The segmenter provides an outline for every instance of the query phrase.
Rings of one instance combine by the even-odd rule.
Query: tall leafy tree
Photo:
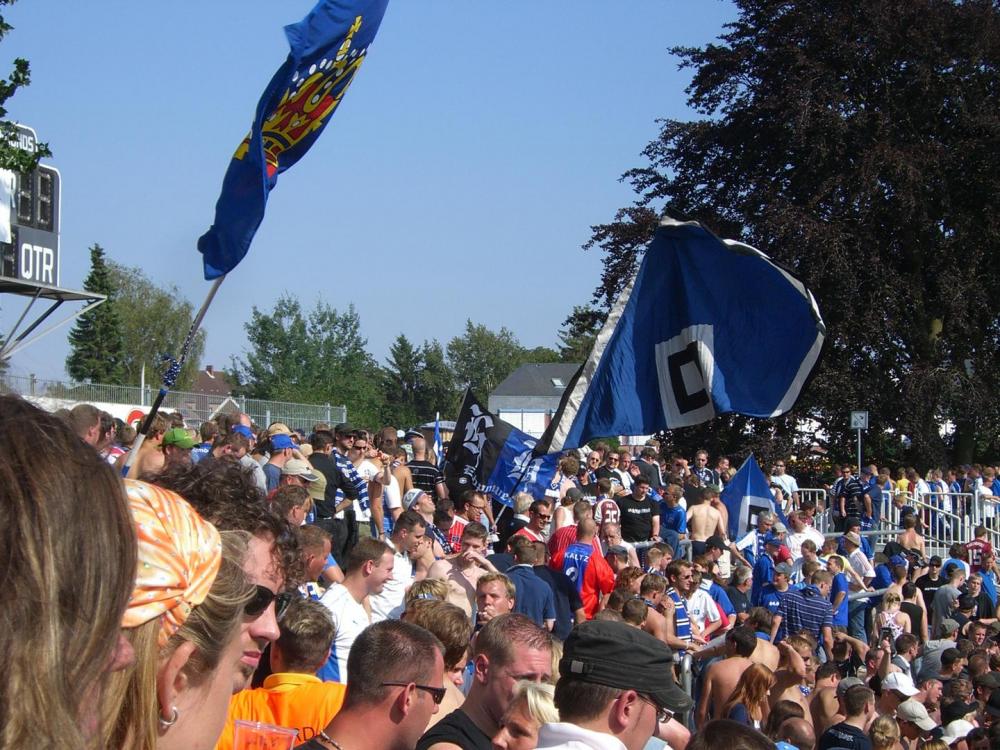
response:
[[[625,173],[639,197],[607,224],[595,226],[590,246],[604,251],[604,272],[594,301],[606,310],[635,267],[665,205],[705,223],[721,235],[741,238],[794,269],[816,294],[829,329],[826,355],[795,416],[812,419],[837,459],[853,454],[847,414],[851,408],[868,408],[874,430],[868,435],[869,457],[927,464],[971,459],[975,451],[996,444],[1000,358],[1000,279],[994,267],[1000,246],[1000,75],[1000,5],[987,0],[870,0],[864,3],[831,3],[824,0],[735,0],[738,17],[715,44],[672,50],[693,74],[688,103],[700,116],[693,121],[664,120],[659,137],[645,148],[646,165]],[[775,426],[749,420],[744,429],[764,435]],[[956,429],[951,437],[941,426],[950,422]]]
[[[586,306],[574,306],[571,313],[564,322],[558,336],[560,342],[559,351],[561,361],[569,363],[582,363],[589,357],[596,338],[604,322],[606,316],[603,311],[588,305]]]
[[[456,377],[446,358],[444,347],[436,340],[423,342],[420,351],[422,366],[419,377],[418,399],[416,404],[418,420],[422,422],[430,421],[439,412],[443,418],[457,418],[462,393],[456,386]]]
[[[96,243],[90,248],[91,268],[84,284],[86,290],[109,297],[105,302],[80,316],[69,334],[70,352],[66,361],[66,368],[71,377],[78,381],[114,384],[122,384],[124,375],[125,345],[123,334],[122,321],[114,294],[116,287],[102,247]]]
[[[385,404],[384,421],[389,424],[398,425],[412,425],[418,422],[417,404],[419,399],[420,377],[423,363],[419,347],[415,347],[404,334],[399,334],[391,346],[385,373]]]
[[[360,318],[352,305],[343,314],[323,302],[317,302],[313,309],[304,313],[297,298],[286,294],[279,298],[271,311],[262,311],[255,306],[245,327],[249,346],[245,356],[234,360],[232,370],[242,393],[252,397],[308,403],[345,404],[352,421],[372,426],[378,423],[382,405],[381,370],[366,349],[367,341],[360,334]]]
[[[505,327],[496,332],[481,324],[473,324],[471,320],[467,320],[464,334],[453,338],[447,345],[448,360],[461,386],[470,388],[483,399],[518,366],[521,360],[523,349],[515,335]]]
[[[155,386],[162,375],[165,363],[164,357],[177,357],[190,328],[194,314],[194,307],[174,285],[162,286],[152,281],[141,269],[110,262],[109,273],[114,291],[113,301],[121,322],[121,329],[124,342],[122,360],[122,383],[137,385],[141,382],[144,368],[146,382]],[[205,344],[205,330],[201,329],[196,335],[175,386],[179,391],[192,387],[200,366]]]

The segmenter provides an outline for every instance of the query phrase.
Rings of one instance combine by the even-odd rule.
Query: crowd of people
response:
[[[663,455],[655,441],[634,452],[598,444],[563,455],[556,475],[542,495],[517,494],[510,508],[474,489],[455,492],[422,432],[316,424],[306,432],[281,423],[256,426],[246,414],[224,415],[190,430],[180,414],[157,414],[141,447],[134,447],[135,430],[88,405],[51,415],[14,396],[0,396],[0,508],[6,565],[0,641],[10,672],[0,692],[0,748],[234,748],[245,721],[295,730],[294,746],[312,750],[502,748],[654,748],[983,750],[1000,746],[1000,621],[992,525],[993,467],[968,467],[923,479],[909,469],[899,484],[875,468],[843,467],[823,499],[805,498],[781,459],[772,468],[773,511],[755,511],[748,528],[734,535],[720,493],[733,476],[727,459],[699,451],[690,459]],[[937,526],[945,515],[983,519],[970,536],[939,551]]]

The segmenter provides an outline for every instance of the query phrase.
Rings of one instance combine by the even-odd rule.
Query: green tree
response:
[[[391,346],[385,372],[385,409],[383,419],[385,423],[393,425],[413,425],[418,423],[417,403],[419,398],[420,378],[423,363],[420,349],[414,346],[404,334],[399,334]]]
[[[351,421],[371,426],[378,422],[382,407],[381,370],[366,349],[367,341],[360,335],[360,319],[352,304],[344,314],[320,301],[305,315],[297,298],[287,294],[279,298],[269,313],[253,307],[250,320],[244,325],[250,347],[243,358],[234,359],[232,370],[242,393],[252,397],[308,403],[346,404]]]
[[[584,363],[589,356],[596,338],[603,324],[606,317],[604,312],[588,305],[586,306],[574,306],[572,312],[566,319],[558,335],[560,343],[559,352],[561,361],[569,363]]]
[[[15,94],[17,90],[30,84],[30,67],[28,61],[22,58],[16,58],[13,63],[13,68],[7,79],[0,79],[0,168],[22,173],[30,173],[36,168],[40,159],[52,155],[48,145],[44,143],[37,143],[34,152],[17,146],[18,138],[17,125],[2,119],[7,116],[6,102]],[[14,28],[0,15],[0,42]],[[0,7],[12,5],[16,0],[0,0]]]
[[[1000,6],[986,0],[871,0],[865,3],[831,3],[818,0],[735,0],[738,17],[715,44],[672,50],[693,73],[688,102],[700,117],[693,121],[664,120],[659,137],[644,149],[648,164],[625,174],[639,196],[634,205],[619,211],[613,222],[595,227],[590,245],[604,250],[604,272],[594,300],[606,311],[631,274],[664,206],[701,221],[721,235],[743,239],[796,271],[816,294],[828,328],[828,350],[795,415],[813,419],[827,437],[833,458],[847,458],[854,452],[847,417],[851,408],[868,408],[875,429],[868,434],[869,458],[928,464],[971,459],[976,446],[995,445],[1000,371],[1000,278],[993,267],[1000,248],[1000,182],[1000,75]],[[747,420],[745,431],[762,436],[775,427],[773,423]],[[958,427],[953,438],[941,436],[941,425],[948,419]],[[911,449],[901,449],[901,434],[913,440]]]
[[[419,377],[418,397],[416,403],[418,421],[422,423],[434,418],[435,414],[440,413],[443,419],[457,419],[462,393],[456,386],[456,376],[446,359],[444,347],[436,340],[423,342],[420,352],[422,365]]]
[[[146,383],[156,386],[163,374],[165,362],[163,357],[177,357],[193,321],[194,307],[180,292],[176,286],[160,286],[149,279],[141,269],[112,262],[108,264],[113,290],[113,301],[121,322],[121,329],[124,342],[122,362],[122,383],[140,385],[144,367]],[[196,335],[175,386],[180,391],[192,386],[199,370],[205,344],[206,332],[202,328]]]
[[[464,334],[454,338],[447,345],[448,360],[462,388],[469,387],[483,399],[520,364],[523,349],[515,335],[504,326],[497,333],[481,324],[473,324],[471,320],[467,320]]]
[[[114,298],[115,286],[102,246],[95,244],[90,248],[91,269],[84,283],[85,290],[107,296],[108,300],[79,317],[69,334],[70,352],[66,361],[66,368],[72,378],[79,381],[114,384],[122,384],[124,375],[125,345],[122,324],[117,302]]]

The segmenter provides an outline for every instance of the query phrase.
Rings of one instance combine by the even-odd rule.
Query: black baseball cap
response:
[[[957,700],[941,706],[941,721],[942,725],[946,725],[952,722],[963,718],[966,714],[979,711],[979,704],[975,701],[971,701],[967,703],[961,700]]]
[[[724,552],[727,548],[722,537],[715,535],[708,538],[705,542],[706,548],[714,548]]]
[[[693,708],[693,699],[678,687],[672,675],[673,654],[670,648],[652,635],[622,622],[592,620],[576,626],[565,641],[563,655],[559,663],[559,670],[561,677],[627,690],[633,690],[652,699],[658,706],[679,713]]]
[[[353,435],[356,430],[354,426],[349,423],[340,423],[335,426],[335,435]]]

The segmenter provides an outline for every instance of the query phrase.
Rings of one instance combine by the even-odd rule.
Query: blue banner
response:
[[[729,483],[721,493],[721,499],[728,511],[729,527],[729,539],[738,540],[752,528],[756,528],[756,517],[762,511],[775,512],[781,522],[787,522],[782,509],[775,504],[773,492],[770,488],[770,482],[761,469],[752,453],[741,466]]]
[[[556,453],[535,457],[533,453],[538,443],[536,439],[512,426],[484,489],[495,498],[509,507],[513,507],[513,496],[519,492],[526,492],[536,499],[542,499],[554,478],[557,470],[560,454]]]
[[[813,295],[797,278],[751,246],[719,239],[696,222],[681,222],[664,217],[638,269],[610,311],[588,360],[571,382],[543,440],[539,453],[579,447],[595,437],[644,435],[705,422],[719,414],[733,412],[759,417],[775,417],[791,409],[818,361],[826,331]]]
[[[269,193],[276,184],[278,175],[302,158],[319,136],[335,112],[363,61],[380,25],[388,0],[321,0],[302,21],[284,28],[291,49],[288,57],[272,78],[259,101],[251,131],[237,149],[225,175],[213,225],[198,241],[198,250],[203,254],[205,279],[210,280],[228,273],[243,259],[263,218]]]

